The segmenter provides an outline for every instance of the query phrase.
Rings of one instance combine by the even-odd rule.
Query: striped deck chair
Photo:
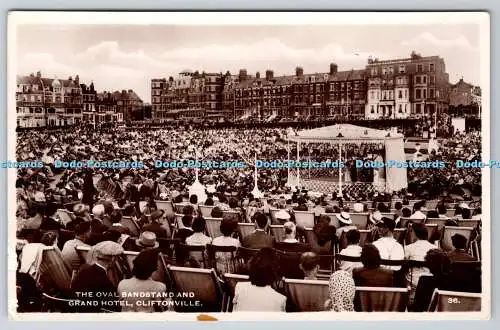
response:
[[[311,280],[289,279],[285,278],[284,281],[287,295],[299,311],[305,312],[325,311],[325,303],[329,298],[329,282],[322,280]]]
[[[71,278],[72,274],[69,266],[65,263],[60,251],[57,247],[51,246],[49,247],[44,247],[40,254],[38,259],[37,270],[35,273],[35,282],[41,287],[43,292],[52,292],[52,291],[64,293],[70,293]]]
[[[356,287],[355,306],[356,311],[367,312],[404,312],[406,309],[408,301],[408,288],[384,287]]]

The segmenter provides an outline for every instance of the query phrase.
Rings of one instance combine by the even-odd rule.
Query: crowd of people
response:
[[[464,279],[465,274],[454,269],[456,262],[477,260],[470,253],[470,241],[480,240],[480,228],[475,228],[471,237],[454,234],[452,249],[445,251],[438,243],[442,237],[442,231],[431,233],[424,223],[426,219],[447,218],[446,226],[458,226],[461,220],[480,220],[480,170],[454,168],[409,171],[409,189],[394,193],[360,192],[354,195],[319,194],[297,187],[287,187],[287,169],[258,169],[258,186],[264,196],[253,196],[255,170],[252,166],[226,169],[156,168],[153,161],[179,159],[228,161],[241,160],[249,164],[255,159],[287,159],[289,153],[296,154],[295,146],[286,142],[286,129],[202,129],[184,128],[150,130],[109,128],[98,131],[80,128],[70,132],[29,131],[19,134],[16,152],[18,161],[38,159],[47,164],[40,168],[19,169],[16,184],[16,212],[19,262],[18,275],[18,302],[21,312],[40,309],[41,291],[48,289],[39,283],[40,257],[47,246],[58,251],[71,276],[69,290],[63,298],[82,300],[78,312],[101,312],[102,306],[89,306],[99,291],[109,293],[100,300],[120,298],[121,304],[106,309],[136,312],[173,311],[175,304],[144,304],[144,299],[173,301],[165,293],[174,290],[161,261],[183,267],[216,269],[217,280],[223,283],[225,273],[248,274],[248,281],[237,283],[232,297],[233,311],[297,311],[298,307],[283,286],[282,277],[312,280],[325,279],[329,281],[329,299],[324,302],[324,310],[352,311],[361,309],[355,298],[356,286],[383,287],[409,287],[408,311],[425,311],[435,288],[466,292],[479,292],[476,277]],[[473,159],[481,153],[480,133],[471,133],[446,139],[431,157],[444,157],[450,161],[466,156]],[[99,169],[53,167],[54,160],[121,160],[143,162],[142,168]],[[326,145],[305,145],[306,154],[319,159],[334,156],[337,148]],[[380,149],[375,145],[346,148],[350,157],[366,157]],[[314,213],[312,231],[302,225],[296,215],[305,211]],[[190,193],[189,188],[196,178],[207,188],[203,197]],[[350,219],[355,214],[370,213],[366,225],[361,228]],[[123,265],[121,257],[125,251],[139,252],[130,266]],[[405,263],[387,265],[387,261],[422,261],[418,267],[407,268]],[[240,228],[240,223],[253,223],[256,229],[247,235]],[[90,248],[84,261],[75,247]],[[273,232],[273,226],[282,227],[283,238]],[[159,246],[163,239],[172,239],[173,245]],[[149,298],[137,297],[140,292],[154,292]],[[215,229],[208,224],[211,219],[220,220]],[[398,229],[405,229],[407,234],[402,238],[397,236]],[[159,204],[169,201],[173,209],[168,210]],[[333,261],[327,257],[337,254],[345,258]],[[369,238],[361,238],[361,231],[369,229]],[[438,200],[426,210],[426,200]],[[136,229],[123,224],[130,218]],[[445,215],[450,208],[456,209],[454,216]],[[210,208],[210,214],[203,213],[203,207]],[[85,292],[95,295],[82,297]]]

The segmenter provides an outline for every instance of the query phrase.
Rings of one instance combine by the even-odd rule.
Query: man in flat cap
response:
[[[109,310],[120,310],[119,306],[107,302],[118,301],[115,295],[117,288],[111,281],[108,276],[107,271],[116,261],[116,257],[124,252],[123,248],[117,243],[110,241],[104,241],[95,245],[89,252],[89,258],[92,263],[83,265],[74,279],[72,283],[72,290],[78,299],[86,303],[79,312],[91,312],[95,313],[102,312],[102,308]]]

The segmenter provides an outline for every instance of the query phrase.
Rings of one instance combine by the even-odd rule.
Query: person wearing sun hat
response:
[[[280,224],[286,223],[286,222],[290,220],[291,216],[290,215],[286,210],[283,209],[279,211],[275,214],[276,221]]]
[[[348,212],[343,211],[339,214],[336,214],[336,216],[339,221],[339,227],[336,231],[336,234],[339,239],[342,236],[343,232],[347,232],[352,229],[357,229],[357,227],[353,225],[352,226],[352,221]]]
[[[140,252],[147,249],[155,249],[159,247],[155,233],[149,231],[145,231],[140,234],[140,237],[135,240],[136,250]]]

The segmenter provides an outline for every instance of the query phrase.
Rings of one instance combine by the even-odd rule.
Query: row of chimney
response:
[[[241,81],[245,81],[248,77],[247,70],[242,68],[239,72],[239,80]],[[330,67],[329,74],[332,75],[338,72],[338,68],[337,64],[331,62]],[[271,70],[266,70],[265,76],[266,80],[272,80],[274,77],[274,72]],[[299,66],[295,68],[295,75],[298,77],[303,76],[304,72],[303,68]],[[260,79],[260,72],[256,72],[255,78]]]

